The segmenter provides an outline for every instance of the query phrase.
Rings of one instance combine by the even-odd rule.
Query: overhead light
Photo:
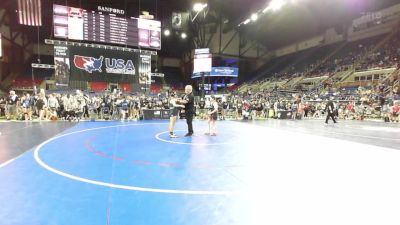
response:
[[[251,19],[252,21],[256,21],[258,18],[258,14],[255,13],[251,15]]]
[[[245,24],[247,24],[252,20],[248,19],[244,21],[243,24],[247,25]]]
[[[202,10],[208,6],[206,2],[205,4],[199,3],[195,3],[193,7],[193,11],[198,12],[202,11]]]
[[[186,39],[187,38],[187,34],[186,33],[182,33],[181,36],[182,39]]]
[[[262,12],[265,13],[268,11],[273,10],[271,11],[276,11],[282,8],[282,6],[287,2],[284,0],[272,0],[269,4]]]
[[[169,36],[171,33],[169,29],[165,29],[164,31],[164,35],[167,36]]]

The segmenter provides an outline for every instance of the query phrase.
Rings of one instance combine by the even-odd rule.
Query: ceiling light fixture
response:
[[[255,13],[251,15],[251,20],[254,21],[252,22],[257,21],[258,17],[258,15],[259,14]]]
[[[195,3],[193,6],[193,11],[197,12],[201,12],[202,10],[208,6],[206,2],[205,4],[199,3]]]
[[[187,38],[187,34],[186,33],[182,33],[181,36],[182,39],[186,39]]]
[[[284,0],[272,0],[269,4],[262,12],[265,13],[268,11],[276,11],[282,8],[282,6],[286,4],[286,1]]]

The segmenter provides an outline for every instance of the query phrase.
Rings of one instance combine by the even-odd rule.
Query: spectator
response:
[[[29,93],[24,93],[24,95],[21,100],[22,106],[22,113],[23,111],[25,121],[31,121],[32,119],[32,108],[34,103],[32,98]]]
[[[7,120],[10,120],[11,118],[16,119],[17,117],[17,111],[19,104],[19,98],[16,94],[15,91],[11,90],[7,99],[6,106],[6,116]]]

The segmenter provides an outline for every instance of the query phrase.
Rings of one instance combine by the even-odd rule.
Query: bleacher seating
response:
[[[400,60],[400,33],[390,33],[352,42],[341,42],[326,46],[313,48],[287,55],[273,58],[258,69],[238,88],[239,91],[264,89],[265,90],[278,87],[284,89],[294,88],[298,84],[309,83],[306,79],[314,77],[323,85],[326,80],[331,85],[354,79],[354,74],[355,70],[366,71],[373,68],[382,70],[389,67],[391,71],[380,76],[379,79],[371,79],[375,80],[374,84],[383,80],[390,76],[398,67]],[[321,77],[325,79],[318,79]],[[348,85],[355,85],[348,83]]]
[[[31,77],[17,77],[19,78],[15,79],[12,85],[12,89],[17,90],[33,90],[33,86],[39,87],[43,81],[43,79],[35,79],[35,81],[33,82]]]
[[[158,84],[152,84],[151,87],[151,92],[153,93],[157,93],[157,94],[161,92],[162,90],[162,85]]]

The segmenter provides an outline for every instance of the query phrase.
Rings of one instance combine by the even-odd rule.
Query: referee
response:
[[[186,120],[188,127],[188,132],[185,136],[185,137],[189,137],[193,135],[194,131],[193,130],[193,124],[192,126],[193,118],[195,113],[194,108],[194,101],[193,88],[191,85],[187,85],[185,88],[185,95],[180,103],[184,104],[185,106],[185,114]]]
[[[332,119],[334,123],[337,123],[334,117],[335,115],[334,110],[335,108],[332,100],[330,99],[326,105],[325,110],[327,114],[326,120],[325,123],[328,124],[329,118],[333,118]]]

